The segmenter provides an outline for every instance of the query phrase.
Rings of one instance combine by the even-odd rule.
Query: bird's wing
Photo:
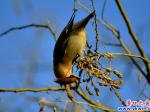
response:
[[[57,54],[55,51],[54,52],[54,56],[57,57],[57,60],[58,58],[60,62],[65,54],[66,50],[66,49],[68,42],[70,33],[72,29],[75,16],[75,12],[74,12],[71,17],[68,23],[60,35],[57,41],[55,46],[55,50],[57,50]],[[56,56],[55,54],[56,53]]]

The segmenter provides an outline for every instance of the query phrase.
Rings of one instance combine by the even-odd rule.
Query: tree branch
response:
[[[125,51],[126,53],[131,54],[133,54],[131,52],[124,43],[121,38],[120,35],[119,31],[111,25],[106,22],[105,20],[101,21],[98,19],[97,20],[98,22],[102,24],[108,29],[115,35],[115,38],[116,36],[119,41],[122,47]],[[140,66],[133,57],[130,57],[130,59],[132,62],[143,75],[145,77],[149,84],[150,84],[150,80],[148,79],[146,74],[142,68]],[[90,13],[90,10],[84,5],[78,1],[78,3],[83,9],[89,13]],[[104,13],[104,9],[105,9],[104,7],[102,13],[103,13]],[[105,1],[104,6],[105,7],[106,3]],[[104,18],[102,15],[102,19],[104,19]],[[104,15],[104,14],[101,14],[103,15]]]
[[[117,38],[120,43],[122,47],[125,51],[127,54],[133,54],[131,52],[122,40],[120,34],[120,32],[115,28],[111,25],[109,24],[105,21],[101,21],[101,23],[115,35],[116,38],[117,36]],[[130,57],[130,59],[132,62],[143,75],[145,77],[149,84],[150,84],[150,83],[149,79],[148,79],[146,74],[143,70],[138,63],[139,62],[135,62],[137,61],[132,57]]]
[[[116,56],[125,56],[129,57],[138,58],[144,61],[145,62],[150,63],[150,59],[149,61],[148,59],[141,56],[139,56],[132,54],[119,53],[109,53]]]
[[[68,97],[72,102],[76,102],[76,101],[71,92],[70,85],[68,84],[65,85],[66,93]]]
[[[87,95],[82,92],[84,91],[81,92],[80,90],[76,90],[76,93],[80,96],[86,101],[90,104],[96,107],[97,108],[98,108],[105,111],[106,112],[115,112],[115,111],[110,109],[107,107],[103,105],[98,102],[95,102],[90,99],[89,99]]]
[[[54,91],[63,91],[66,89],[64,88],[50,87],[46,88],[18,88],[12,89],[4,88],[0,88],[0,92],[16,92],[14,93],[23,92],[41,92]],[[73,89],[72,87],[71,89]]]
[[[13,27],[7,30],[2,33],[0,33],[0,37],[1,37],[11,32],[16,30],[20,30],[31,27],[38,28],[45,28],[49,30],[53,36],[56,41],[56,35],[52,28],[51,28],[50,24],[45,25],[41,24],[29,24],[27,25],[17,27]]]
[[[12,89],[4,88],[0,88],[0,92],[13,92],[17,93],[24,92],[40,92],[55,91],[63,91],[67,90],[64,88],[50,87],[46,88],[20,88]],[[113,110],[111,110],[108,108],[97,102],[95,102],[88,98],[88,96],[87,96],[80,91],[78,90],[76,90],[76,93],[89,103],[88,105],[91,106],[93,106],[102,110],[108,111],[109,112],[109,111],[113,112]],[[74,87],[72,87],[69,89],[74,89]]]
[[[95,44],[96,49],[95,47],[95,52],[97,52],[98,48],[99,39],[99,35],[97,21],[97,16],[95,11],[94,20],[95,27],[96,41],[96,46]],[[93,8],[93,10],[97,11],[95,9],[93,0],[90,0]]]
[[[118,7],[121,14],[127,26],[129,33],[131,36],[139,52],[141,56],[147,59],[148,59],[144,52],[142,47],[139,41],[138,40],[138,39],[135,33],[134,32],[129,19],[128,18],[121,4],[120,0],[116,0],[117,7]],[[146,67],[147,73],[147,77],[150,83],[150,67],[148,62],[144,61],[144,63]]]

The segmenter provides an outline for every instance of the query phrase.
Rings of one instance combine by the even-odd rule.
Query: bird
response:
[[[56,42],[53,53],[53,65],[54,73],[57,79],[54,81],[60,84],[61,86],[67,84],[75,83],[78,84],[79,82],[80,77],[77,76],[73,74],[72,69],[73,64],[77,59],[77,58],[81,56],[83,51],[85,48],[87,38],[86,34],[85,27],[90,19],[94,17],[95,13],[95,11],[94,11],[88,15],[88,16],[81,20],[75,23],[74,24],[75,15],[75,11],[72,15],[68,23],[61,33],[59,37]]]

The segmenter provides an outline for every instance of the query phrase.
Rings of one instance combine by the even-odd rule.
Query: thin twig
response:
[[[118,30],[108,23],[107,22],[104,18],[104,14],[106,3],[107,0],[105,0],[103,7],[102,14],[102,20],[104,21],[98,21],[100,22],[108,29],[115,35],[115,38],[116,36],[119,41],[121,45],[125,51],[126,53],[131,54],[131,52],[126,46],[122,40],[120,36],[120,34]],[[149,83],[150,83],[149,79],[148,79],[146,74],[142,69],[138,63],[137,61],[136,63],[136,59],[135,61],[131,56],[130,58],[132,62],[137,68],[138,70],[139,68],[139,70],[147,80],[148,82]]]
[[[80,3],[82,2],[78,0],[77,4],[78,2],[78,5],[81,5],[79,6],[86,10],[87,13],[91,13],[91,11],[88,7],[87,9],[87,5],[86,7],[83,3]]]
[[[116,56],[125,56],[129,57],[138,58],[144,61],[145,62],[150,63],[150,59],[149,61],[148,59],[141,56],[136,55],[132,54],[119,53],[109,53]]]
[[[117,7],[118,7],[121,14],[126,24],[130,35],[131,35],[132,39],[134,42],[141,56],[147,59],[148,59],[144,52],[142,47],[139,41],[138,40],[138,39],[135,33],[134,32],[129,19],[128,18],[126,14],[120,1],[121,0],[116,0]],[[150,83],[150,66],[148,62],[144,61],[145,67],[146,65],[147,73],[147,77]]]
[[[123,106],[127,106],[126,105],[121,96],[119,92],[118,92],[113,88],[111,88],[114,92],[119,101],[121,102]]]
[[[35,100],[35,98],[33,101],[37,103],[37,101],[39,102],[40,109],[39,112],[44,112],[44,111],[46,108],[47,107],[51,108],[53,111],[54,112],[56,109],[62,112],[63,110],[64,112],[64,109],[60,106],[55,104],[53,101],[45,99],[46,98],[41,98],[39,99],[39,97],[37,97],[39,100]],[[65,111],[65,112],[69,112],[69,111],[65,109]],[[33,99],[33,97],[31,98]]]
[[[121,45],[125,51],[126,53],[131,54],[131,52],[126,46],[122,40],[120,36],[120,34],[118,30],[108,23],[107,24],[106,20],[100,21],[98,18],[97,21],[102,24],[108,29],[115,35],[115,38],[116,36],[119,41]],[[149,82],[150,84],[150,82],[147,78],[146,74],[142,69],[138,63],[137,64],[136,60],[134,60],[131,56],[130,58],[132,62],[143,75],[147,80]],[[78,2],[81,7],[86,11],[89,13],[90,13],[90,11],[87,7],[82,4],[83,3]],[[103,4],[106,5],[106,4],[107,3]],[[104,7],[103,9],[105,9]],[[103,11],[102,13],[104,13]]]
[[[77,102],[73,102],[81,106],[83,105],[87,105],[93,108],[97,108],[97,106],[92,104],[87,103],[89,102],[85,102],[75,101]],[[63,102],[72,103],[72,101],[68,100],[49,100],[52,102]]]
[[[115,35],[116,38],[117,36],[117,38],[120,43],[122,47],[125,51],[127,54],[131,54],[131,52],[122,40],[120,34],[118,30],[111,25],[109,24],[105,21],[101,21],[101,23]],[[135,62],[137,61],[132,57],[130,57],[130,59],[132,62],[143,75],[147,80],[149,84],[150,82],[147,78],[147,75],[146,74],[142,69],[138,63],[139,62]]]
[[[104,14],[107,1],[108,0],[104,0],[104,3],[103,4],[101,16],[102,20],[104,20]]]
[[[70,85],[68,84],[66,84],[65,87],[68,98],[72,101],[75,102],[75,100],[71,92]]]
[[[4,88],[0,88],[0,92],[13,92],[17,93],[24,92],[40,92],[55,91],[63,91],[67,90],[64,88],[60,88],[50,87],[48,88],[20,88],[12,89]],[[104,106],[99,103],[97,103],[91,100],[84,94],[80,91],[78,90],[75,91],[79,94],[77,95],[79,95],[89,103],[86,103],[90,106],[92,106],[98,108],[102,110],[109,111],[113,111]],[[70,89],[74,89],[72,86]]]
[[[107,112],[113,112],[115,111],[108,108],[109,107],[104,106],[98,102],[92,101],[92,100],[88,98],[88,96],[79,90],[76,90],[76,93],[80,96],[86,101],[90,104],[96,107],[97,108],[98,108]]]
[[[10,28],[2,33],[0,33],[0,37],[1,37],[11,32],[16,30],[20,30],[31,27],[40,28],[45,28],[49,30],[53,36],[56,41],[56,34],[55,33],[49,24],[45,25],[41,24],[30,24],[26,25],[17,27],[14,27]]]
[[[99,35],[97,21],[97,16],[95,12],[94,21],[95,27],[96,39],[96,43],[95,48],[96,46],[95,51],[96,53],[98,49],[99,38]],[[93,0],[91,0],[91,3],[92,5],[94,11],[95,9]]]
[[[0,88],[0,92],[16,92],[14,93],[23,92],[41,92],[54,91],[63,91],[66,89],[64,88],[50,87],[46,88],[18,88],[12,89],[4,88]]]

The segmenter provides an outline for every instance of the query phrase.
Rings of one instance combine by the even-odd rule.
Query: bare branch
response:
[[[118,99],[122,104],[123,106],[127,106],[126,105],[121,96],[116,90],[112,87],[113,90]]]
[[[41,92],[54,91],[63,91],[66,89],[64,88],[50,87],[46,88],[20,88],[12,89],[4,88],[0,88],[0,92],[16,92],[14,93],[21,92]]]
[[[149,61],[148,59],[141,56],[136,55],[132,54],[119,53],[109,53],[116,56],[125,56],[129,57],[138,58],[144,61],[145,62],[150,63],[150,59]]]
[[[18,30],[22,30],[23,29],[32,27],[37,28],[45,28],[49,30],[53,36],[56,41],[56,34],[55,33],[49,24],[45,25],[41,24],[29,24],[27,25],[17,27],[13,27],[7,30],[2,33],[0,33],[0,37],[1,37],[13,31]]]
[[[4,88],[0,88],[0,92],[13,92],[17,93],[22,92],[40,92],[55,91],[63,91],[67,89],[64,88],[51,87],[47,88],[20,88],[12,89]],[[97,102],[95,102],[89,99],[88,96],[87,96],[80,91],[78,90],[75,91],[79,94],[77,95],[79,95],[90,104],[87,105],[92,106],[93,106],[102,110],[108,111],[112,111],[113,112],[113,110],[111,110],[101,104]],[[74,89],[72,86],[70,89]]]
[[[115,35],[116,38],[117,36],[117,38],[120,43],[122,47],[125,51],[126,53],[131,54],[133,54],[131,52],[122,40],[120,34],[120,32],[115,28],[111,25],[109,24],[105,21],[101,21],[101,23]],[[132,57],[130,57],[130,58],[132,62],[143,75],[147,80],[149,84],[150,82],[147,78],[147,75],[146,74],[142,69],[138,63],[139,62],[135,62],[137,61]]]
[[[97,20],[100,22],[108,29],[116,36],[124,50],[125,50],[126,53],[131,54],[133,54],[131,52],[127,47],[122,40],[120,36],[120,32],[118,30],[108,23],[106,22],[108,21],[104,20],[104,14],[106,3],[107,0],[105,0],[103,7],[102,14],[102,20],[104,21]],[[150,79],[149,77],[148,79],[148,77],[144,71],[142,69],[138,63],[138,61],[137,63],[135,59],[132,58],[134,57],[130,57],[130,58],[133,63],[137,68],[143,75],[147,80],[149,84],[150,82],[149,78]]]
[[[107,112],[115,112],[115,111],[108,108],[109,107],[104,106],[98,102],[95,102],[88,98],[88,97],[83,91],[81,92],[80,90],[76,90],[76,93],[80,96],[86,101],[90,104],[96,107],[97,108],[98,108]]]
[[[131,52],[124,43],[121,38],[120,35],[119,31],[111,25],[105,21],[106,20],[100,21],[98,18],[97,21],[104,25],[104,26],[112,32],[119,41],[121,45],[125,51],[126,53],[131,54]],[[133,63],[137,68],[143,75],[147,80],[147,78],[146,73],[144,72],[140,66],[136,61],[136,60],[131,57],[130,58]],[[83,4],[79,2],[78,1],[79,4],[83,9],[89,13],[90,13],[90,10]],[[101,13],[104,13],[104,9],[106,8],[104,8],[106,4],[106,2],[104,3],[103,12]],[[149,82],[150,84],[150,81],[146,80]],[[104,18],[105,17],[101,18],[104,19]]]
[[[68,84],[66,84],[65,87],[68,98],[72,101],[75,102],[75,100],[72,94],[70,89],[70,85]]]
[[[94,21],[95,27],[96,39],[96,46],[95,51],[96,53],[98,49],[99,37],[98,29],[97,20],[97,16],[95,12]],[[93,0],[91,0],[91,3],[92,5],[94,11],[95,9]]]
[[[128,18],[121,4],[120,0],[116,0],[117,7],[118,7],[121,14],[127,26],[129,33],[131,36],[139,52],[141,56],[148,59],[144,52],[142,47],[139,41],[138,40],[138,39],[135,33],[134,32],[129,19]],[[149,83],[150,81],[150,67],[149,63],[144,61],[145,66],[146,66],[147,72],[147,76]]]

